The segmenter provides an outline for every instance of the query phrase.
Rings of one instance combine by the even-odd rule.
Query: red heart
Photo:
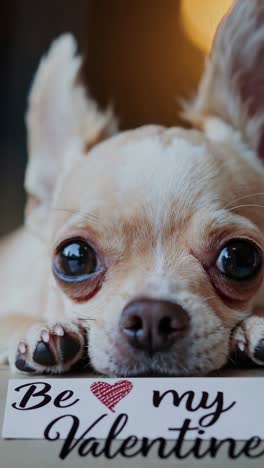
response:
[[[102,403],[113,412],[115,412],[114,409],[118,402],[124,398],[132,389],[133,385],[130,381],[126,380],[121,380],[112,385],[108,383],[104,382],[94,382],[90,388],[92,392],[96,397]]]

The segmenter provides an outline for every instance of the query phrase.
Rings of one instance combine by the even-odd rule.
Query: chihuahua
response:
[[[264,364],[264,219],[263,212],[264,174],[264,0],[237,0],[219,27],[196,97],[184,106],[184,114],[192,129],[168,128],[152,125],[118,133],[116,119],[111,110],[102,112],[80,82],[81,59],[76,53],[76,45],[72,36],[67,34],[57,39],[41,62],[31,89],[27,119],[29,155],[25,184],[28,195],[24,227],[1,241],[0,247],[1,269],[0,343],[1,361],[9,360],[12,370],[37,373],[62,373],[74,369],[78,363],[106,376],[180,375],[184,376],[205,375],[224,366],[237,349],[260,366]]]

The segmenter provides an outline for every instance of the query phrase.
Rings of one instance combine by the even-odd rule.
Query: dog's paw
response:
[[[239,350],[242,355],[246,355],[251,360],[257,364],[264,366],[264,317],[256,316],[251,316],[242,322],[234,331],[232,341],[233,339],[233,347],[234,351]]]
[[[81,360],[84,353],[86,338],[85,330],[78,322],[57,322],[46,327],[41,324],[35,325],[29,328],[24,338],[17,341],[11,347],[9,358],[10,364],[13,370],[18,370],[22,372],[33,373],[63,373],[69,371],[77,362]]]

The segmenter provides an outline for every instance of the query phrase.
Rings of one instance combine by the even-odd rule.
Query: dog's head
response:
[[[142,375],[147,373],[182,375],[204,374],[225,364],[230,350],[230,337],[234,327],[251,313],[260,301],[263,281],[264,218],[263,213],[264,173],[262,161],[264,157],[264,66],[264,8],[262,0],[240,0],[220,27],[197,97],[184,111],[195,129],[165,128],[158,126],[148,126],[117,134],[115,119],[110,112],[102,113],[87,95],[78,80],[80,58],[75,56],[75,46],[71,36],[65,36],[56,41],[41,65],[32,88],[28,117],[30,160],[26,177],[26,186],[29,196],[27,221],[45,237],[47,244],[47,259],[50,265],[48,307],[61,308],[68,317],[83,320],[88,329],[89,359],[96,370],[109,375]]]

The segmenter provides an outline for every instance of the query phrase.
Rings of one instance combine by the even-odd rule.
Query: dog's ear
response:
[[[89,96],[85,88],[80,81],[81,57],[76,54],[76,44],[74,38],[69,34],[65,34],[54,41],[47,55],[42,59],[34,80],[29,98],[29,106],[26,120],[27,124],[29,161],[26,173],[25,187],[29,197],[27,208],[27,214],[36,206],[48,206],[51,200],[54,189],[61,172],[71,164],[73,159],[86,154],[91,147],[100,140],[109,136],[116,132],[117,128],[116,120],[110,109],[104,112],[100,111],[97,105]]]
[[[264,0],[237,0],[234,5],[229,15],[224,18],[218,29],[213,46],[196,98],[186,106],[185,115],[192,124],[201,128],[205,127],[208,117],[214,116],[219,117],[236,129],[240,130],[248,144],[264,159]]]

